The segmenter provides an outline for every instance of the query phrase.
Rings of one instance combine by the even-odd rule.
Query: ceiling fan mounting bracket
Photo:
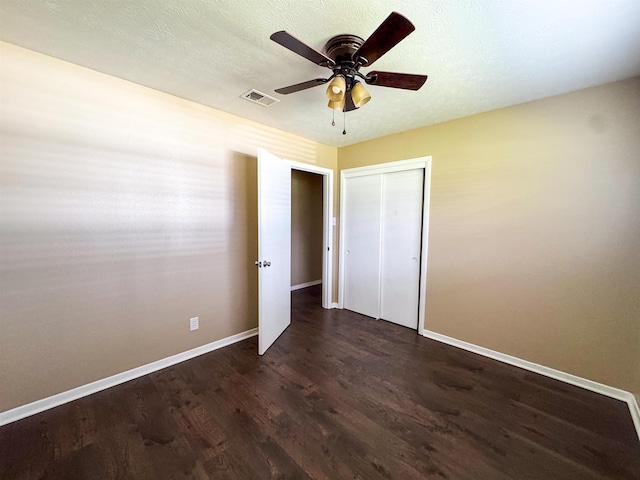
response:
[[[323,49],[324,53],[336,63],[330,67],[333,71],[332,78],[339,74],[344,77],[346,81],[347,90],[351,89],[354,83],[356,75],[361,76],[358,71],[361,66],[367,63],[365,59],[355,59],[354,55],[365,41],[362,38],[351,34],[343,34],[332,37],[326,44]]]
[[[328,57],[332,59],[338,65],[343,64],[347,64],[352,67],[356,64],[355,63],[352,58],[354,53],[357,51],[364,42],[362,38],[355,35],[347,34],[343,34],[332,37],[325,45],[324,51]]]

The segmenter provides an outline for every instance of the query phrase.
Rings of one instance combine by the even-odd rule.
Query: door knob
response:
[[[267,261],[264,261],[264,266],[267,267],[271,266],[271,262]]]

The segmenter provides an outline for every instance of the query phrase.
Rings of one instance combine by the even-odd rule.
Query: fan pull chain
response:
[[[343,110],[343,135],[346,135],[346,114]]]
[[[334,126],[335,126],[335,109],[332,108],[332,121],[331,125]]]

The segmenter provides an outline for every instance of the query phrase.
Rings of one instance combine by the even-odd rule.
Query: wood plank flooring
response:
[[[0,477],[4,479],[282,479],[422,479],[553,480],[640,479],[640,445],[626,404],[418,336],[415,331],[346,311],[321,309],[319,286],[293,292],[293,323],[263,358],[257,356],[256,337],[0,428]]]

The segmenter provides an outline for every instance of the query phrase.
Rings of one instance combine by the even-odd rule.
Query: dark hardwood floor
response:
[[[5,479],[151,479],[194,478],[232,479],[305,478],[342,479],[545,479],[640,479],[640,445],[626,404],[418,336],[415,331],[345,311],[321,309],[318,286],[293,293],[293,323],[263,358],[257,356],[256,337],[0,428],[0,478]]]

